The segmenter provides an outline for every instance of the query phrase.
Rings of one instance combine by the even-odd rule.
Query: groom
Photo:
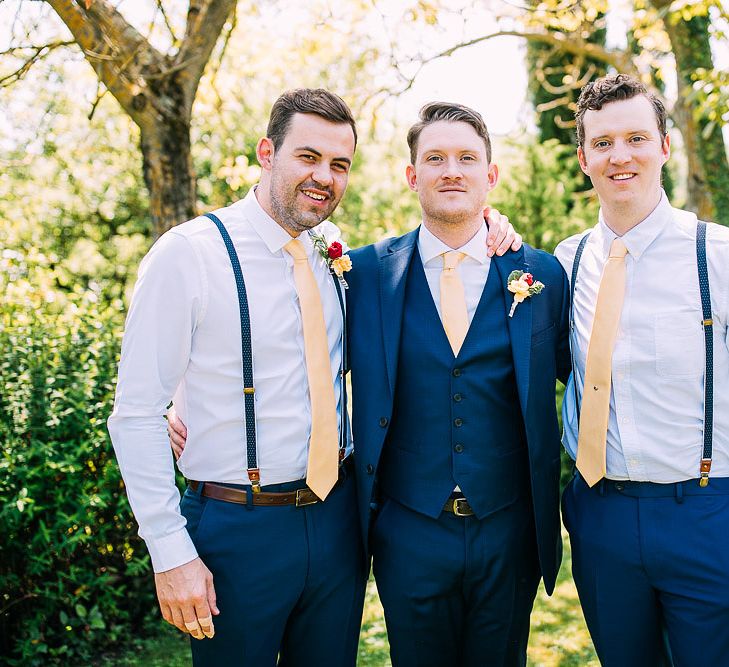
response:
[[[552,592],[561,557],[558,502],[560,439],[554,405],[555,378],[569,375],[567,276],[553,257],[528,247],[501,257],[487,257],[482,205],[498,178],[486,127],[479,113],[457,104],[433,103],[426,105],[407,136],[412,159],[406,175],[422,206],[422,225],[410,233],[351,252],[354,269],[348,274],[351,309],[348,325],[353,389],[353,429],[357,452],[355,468],[364,541],[373,555],[374,572],[385,613],[394,667],[458,665],[464,667],[525,664],[530,613],[540,577]],[[511,285],[522,295],[531,285],[531,294],[513,308],[515,294],[507,286],[523,272],[522,279]],[[546,286],[539,294],[537,280]]]

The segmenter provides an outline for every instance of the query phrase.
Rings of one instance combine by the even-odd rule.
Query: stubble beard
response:
[[[336,207],[337,203],[329,209],[319,213],[312,211],[305,211],[295,202],[299,190],[298,186],[289,191],[283,179],[272,173],[270,199],[274,219],[284,227],[297,235],[315,227],[328,217]]]

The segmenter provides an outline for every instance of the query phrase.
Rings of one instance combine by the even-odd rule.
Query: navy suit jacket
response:
[[[562,550],[559,515],[560,437],[555,406],[555,382],[557,378],[565,382],[571,368],[568,341],[569,293],[567,277],[558,261],[550,255],[525,245],[519,251],[492,258],[490,270],[498,273],[504,296],[504,307],[508,313],[513,297],[506,285],[508,275],[514,270],[529,272],[546,285],[543,291],[519,304],[508,322],[518,394],[526,431],[532,495],[541,570],[548,593],[552,591],[561,559]],[[365,548],[368,544],[370,521],[377,502],[376,486],[377,468],[392,414],[407,271],[413,254],[417,249],[418,229],[400,237],[384,241],[350,252],[354,268],[347,274],[349,363],[352,374],[353,430],[359,511]]]

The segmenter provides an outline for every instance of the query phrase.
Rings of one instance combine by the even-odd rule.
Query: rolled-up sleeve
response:
[[[173,230],[160,238],[142,262],[125,326],[114,407],[108,426],[131,506],[139,526],[139,534],[146,542],[155,572],[165,571],[193,560],[198,554],[185,528],[186,522],[179,509],[179,493],[175,484],[174,464],[166,430],[165,411],[189,363],[192,339],[199,317],[204,309],[204,268],[189,240]]]

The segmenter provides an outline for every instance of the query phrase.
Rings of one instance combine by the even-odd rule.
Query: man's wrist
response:
[[[148,538],[144,539],[150,554],[154,573],[159,573],[167,571],[185,564],[197,558],[198,554],[186,528],[181,529],[175,532],[155,539]]]

